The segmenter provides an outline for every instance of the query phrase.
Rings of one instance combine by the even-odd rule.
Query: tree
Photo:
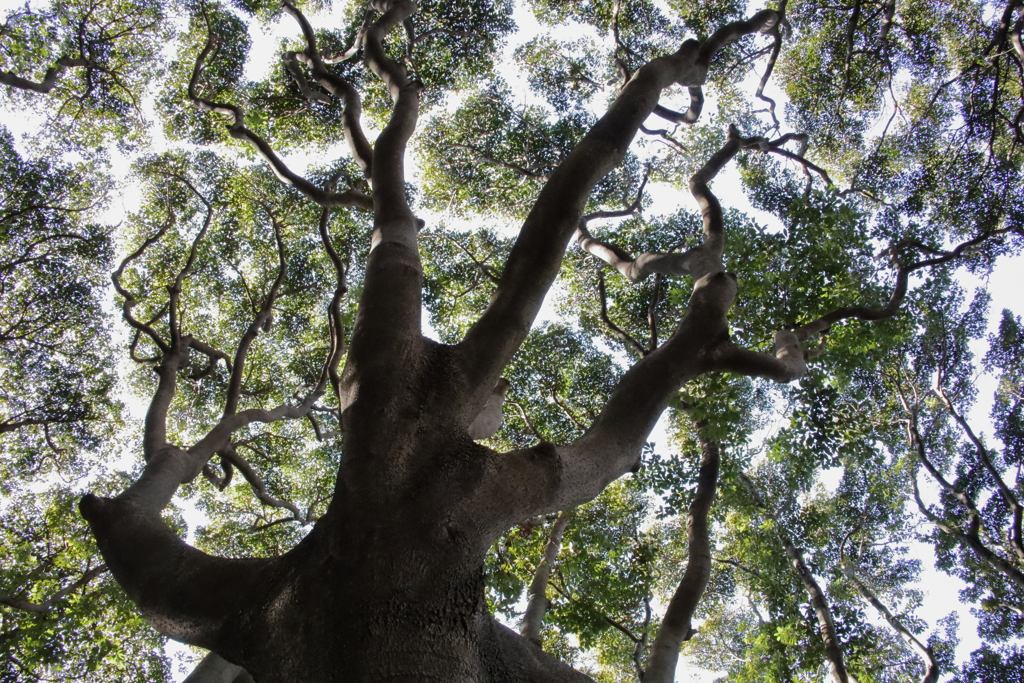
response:
[[[916,566],[902,555],[913,526],[899,475],[913,476],[941,434],[914,432],[922,410],[963,428],[980,468],[946,454],[928,471],[948,491],[940,514],[914,493],[922,514],[965,548],[945,565],[964,574],[1003,616],[1022,604],[1003,578],[973,583],[979,525],[955,520],[962,508],[992,529],[1009,522],[1008,549],[1019,547],[1021,486],[1007,474],[1019,461],[1019,323],[1009,314],[986,361],[1002,375],[996,422],[1003,455],[966,426],[967,339],[984,333],[980,321],[933,331],[956,316],[982,316],[981,300],[964,314],[954,268],[984,273],[1023,244],[1021,4],[1013,0],[993,14],[983,3],[783,3],[745,15],[739,3],[666,3],[673,16],[645,0],[528,3],[544,27],[575,20],[590,29],[568,42],[550,31],[517,48],[535,99],[522,107],[494,67],[500,42],[513,28],[510,3],[385,0],[347,6],[337,31],[317,30],[312,10],[286,2],[166,6],[100,4],[12,14],[3,43],[21,71],[46,68],[39,87],[7,70],[2,82],[52,108],[62,70],[81,69],[86,81],[70,97],[102,124],[68,145],[109,143],[141,113],[121,95],[151,95],[174,149],[137,155],[132,169],[140,203],[115,230],[121,255],[111,277],[131,363],[122,382],[149,404],[135,434],[120,432],[143,464],[127,474],[90,472],[53,494],[62,521],[73,492],[103,559],[90,557],[79,540],[55,553],[46,532],[4,542],[22,549],[0,597],[13,610],[37,614],[111,590],[108,571],[138,612],[112,597],[111,613],[140,615],[161,635],[212,651],[194,678],[251,676],[258,681],[402,680],[495,681],[672,680],[683,642],[712,653],[742,652],[730,680],[803,680],[828,668],[836,681],[877,679],[949,663],[949,636],[924,638],[913,612]],[[5,238],[39,267],[8,260],[20,281],[79,288],[90,302],[103,257],[51,274],[33,250],[106,243],[103,229],[66,237],[69,206],[48,199],[83,183],[58,175],[11,191],[36,223],[4,218]],[[167,666],[157,657],[116,667],[93,656],[56,664],[52,650],[4,612],[3,642],[11,676],[149,675]],[[49,368],[63,359],[49,339],[100,324],[95,304],[29,303],[29,283],[4,306],[52,314],[52,326],[26,322],[25,339]],[[83,395],[41,418],[3,417],[19,431],[89,421],[93,409],[117,424],[105,382],[77,352],[65,362]],[[298,33],[265,81],[246,81],[249,25],[284,13]],[[177,53],[152,91],[147,69],[131,82],[120,79],[126,44],[157,63],[151,37],[169,35],[169,16],[180,16]],[[754,206],[775,216],[774,227],[722,206],[711,184],[735,163]],[[648,190],[683,185],[698,209],[649,217]],[[39,16],[82,28],[100,16],[108,23],[41,46],[29,41]],[[284,153],[326,149],[344,139],[347,155],[301,174]],[[210,518],[186,543],[173,501],[181,494]],[[646,441],[666,408],[677,455],[657,455]],[[885,629],[865,623],[868,598],[901,603]],[[557,281],[562,322],[535,324]],[[837,491],[811,495],[822,470],[843,467]],[[431,209],[472,220],[469,230],[428,224]],[[963,676],[1017,651],[1003,647],[980,652]],[[756,435],[787,400],[786,427],[764,439]],[[81,440],[78,451],[110,457],[115,439]],[[766,90],[777,70],[790,102],[783,113]],[[937,367],[949,381],[929,396],[919,381]],[[983,480],[997,491],[982,514],[972,500]],[[987,631],[994,641],[1020,632],[1008,616]],[[36,400],[30,384],[11,387],[12,406]],[[525,605],[521,636],[493,616],[517,617]],[[405,169],[410,146],[419,155],[416,175]],[[56,118],[43,139],[70,130]],[[500,231],[500,219],[520,223],[513,236]],[[95,100],[94,79],[115,96]],[[424,308],[439,340],[423,334]],[[764,57],[757,86],[744,80]],[[42,616],[31,627],[53,632]]]

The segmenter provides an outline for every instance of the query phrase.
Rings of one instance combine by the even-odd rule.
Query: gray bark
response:
[[[736,293],[735,278],[717,268],[700,269],[687,312],[672,335],[626,373],[605,407],[576,443],[560,446],[546,443],[511,453],[496,453],[472,440],[500,424],[500,374],[522,342],[557,271],[592,187],[618,162],[665,87],[676,81],[693,87],[703,83],[709,61],[725,43],[774,24],[778,15],[770,10],[727,26],[703,43],[688,41],[674,55],[654,60],[636,73],[607,113],[552,174],[521,231],[490,305],[459,346],[443,346],[421,335],[422,269],[416,243],[420,226],[405,197],[404,154],[417,122],[420,87],[384,49],[383,39],[416,11],[409,0],[375,0],[371,5],[381,14],[360,33],[366,66],[383,82],[394,102],[391,118],[371,148],[354,140],[353,151],[368,173],[372,196],[316,187],[286,169],[267,144],[245,127],[243,109],[199,96],[204,62],[216,43],[212,35],[198,57],[189,86],[189,98],[196,107],[230,116],[229,132],[257,148],[280,177],[322,206],[373,207],[373,238],[344,369],[335,372],[343,347],[336,303],[345,281],[337,254],[338,287],[328,315],[333,341],[317,385],[294,405],[238,410],[235,381],[221,419],[191,448],[167,442],[167,425],[178,374],[195,343],[177,318],[176,298],[193,258],[170,290],[170,339],[131,317],[132,295],[120,287],[126,320],[159,348],[158,383],[145,425],[143,474],[114,500],[87,495],[79,505],[112,572],[150,623],[167,636],[206,648],[252,673],[262,683],[301,681],[582,681],[590,679],[549,657],[528,640],[496,624],[486,609],[480,568],[493,541],[517,521],[588,501],[634,465],[649,432],[678,387],[700,374],[723,368],[720,350],[728,346],[726,315]],[[165,526],[158,515],[180,485],[199,474],[216,453],[232,453],[234,432],[252,423],[305,417],[329,382],[337,389],[344,449],[330,506],[299,545],[277,559],[237,560],[212,557],[188,546]],[[734,152],[728,148],[714,157],[692,183],[714,251],[722,249],[721,210],[706,184]],[[345,89],[322,74],[315,40],[297,9],[287,8],[303,28],[307,49],[290,66],[305,62],[327,92],[346,99]],[[240,377],[251,335],[240,341],[229,371]],[[257,332],[280,284],[276,284],[249,331]],[[789,345],[768,356],[773,363],[788,363]],[[349,128],[356,132],[358,106],[351,100]]]
[[[525,612],[520,630],[522,636],[539,647],[542,647],[541,630],[544,615],[548,607],[547,589],[551,573],[561,547],[562,537],[573,515],[573,510],[561,512],[553,524],[541,559],[535,571],[534,577],[528,590],[528,604]]]
[[[253,679],[244,669],[225,660],[215,653],[210,651],[182,683],[252,683]]]

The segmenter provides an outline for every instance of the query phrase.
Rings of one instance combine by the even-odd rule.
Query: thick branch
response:
[[[382,0],[372,5],[384,14],[366,29],[364,41],[367,65],[386,85],[394,100],[394,106],[389,120],[374,146],[371,180],[374,206],[374,229],[357,319],[354,328],[342,391],[359,383],[369,381],[382,386],[388,382],[383,379],[402,371],[396,360],[422,344],[421,325],[422,266],[419,255],[417,233],[422,224],[413,215],[406,196],[404,164],[407,143],[417,125],[420,85],[407,79],[405,67],[386,55],[382,41],[387,34],[415,12],[416,6],[409,0]]]
[[[577,228],[586,202],[593,188],[623,157],[637,131],[657,105],[662,90],[675,82],[688,86],[700,85],[704,82],[709,62],[723,45],[746,34],[772,27],[779,17],[775,11],[765,10],[754,15],[750,20],[729,24],[704,43],[687,40],[675,54],[655,59],[641,67],[624,87],[615,102],[551,174],[525,222],[513,247],[490,305],[463,340],[461,347],[468,362],[468,380],[476,392],[468,403],[467,412],[475,414],[497,377],[525,338],[548,290],[557,275],[567,243]]]
[[[234,665],[213,652],[209,652],[182,683],[254,683],[250,675],[240,666]]]
[[[795,333],[786,330],[775,332],[773,350],[770,354],[748,350],[730,343],[722,346],[716,352],[716,369],[752,377],[761,377],[782,383],[786,383],[802,377],[806,372],[805,352],[801,347]]]
[[[259,603],[268,589],[273,586],[276,567],[276,560],[231,560],[209,556],[187,545],[162,522],[157,511],[141,508],[123,496],[117,499],[104,499],[91,495],[84,496],[79,506],[82,514],[89,523],[107,565],[130,599],[137,604],[144,618],[162,634],[183,642],[208,648],[216,646],[223,630],[238,619],[243,610]]]
[[[679,387],[713,367],[714,349],[727,341],[725,314],[731,305],[736,291],[735,277],[721,272],[703,277],[696,283],[686,314],[671,337],[632,366],[621,379],[598,416],[580,439],[570,446],[560,447],[560,490],[554,505],[564,508],[588,500],[601,491],[612,480],[635,467],[642,447],[664,409]]]
[[[491,661],[495,678],[502,676],[510,680],[532,683],[594,683],[593,679],[546,653],[525,638],[491,618],[487,641],[493,643],[495,651],[489,653],[485,661]]]
[[[471,439],[476,440],[486,439],[497,432],[503,422],[503,408],[504,400],[510,386],[509,381],[502,377],[496,384],[492,393],[481,412],[468,427],[468,434]]]
[[[659,117],[674,123],[679,123],[691,125],[697,121],[702,111],[704,100],[702,88],[700,85],[695,85],[688,88],[690,99],[690,105],[686,112],[677,112],[658,104],[652,112]]]

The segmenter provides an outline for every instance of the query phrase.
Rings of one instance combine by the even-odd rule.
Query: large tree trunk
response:
[[[331,318],[335,338],[316,387],[297,405],[236,411],[238,384],[233,382],[222,419],[190,449],[168,443],[167,421],[179,371],[199,342],[179,329],[176,297],[193,261],[201,233],[169,296],[170,339],[131,316],[132,296],[113,278],[125,302],[125,319],[159,347],[158,386],[146,420],[143,475],[114,500],[86,496],[80,505],[112,572],[152,625],[169,637],[207,648],[250,673],[258,683],[351,683],[433,681],[464,683],[590,680],[494,621],[485,604],[483,568],[486,552],[501,534],[523,519],[573,507],[598,495],[609,483],[632,468],[655,422],[680,386],[702,374],[744,363],[749,372],[788,380],[804,370],[781,345],[773,355],[742,351],[730,344],[725,316],[736,294],[736,280],[716,263],[697,272],[689,308],[673,335],[627,372],[594,422],[575,444],[546,444],[502,454],[473,442],[490,430],[501,374],[525,337],[555,276],[593,186],[620,160],[663,89],[676,82],[699,86],[712,57],[724,44],[776,23],[779,15],[765,9],[750,20],[726,25],[705,42],[688,41],[675,53],[641,67],[605,115],[554,172],[523,227],[490,305],[458,346],[443,346],[421,336],[422,274],[417,242],[418,222],[407,201],[403,165],[406,145],[415,127],[420,86],[383,49],[382,38],[416,11],[410,0],[376,0],[370,4],[382,14],[364,33],[365,60],[395,101],[391,119],[369,152],[356,134],[350,137],[372,184],[373,236],[345,368],[338,377],[340,322]],[[231,452],[233,432],[251,423],[302,418],[331,382],[338,398],[344,449],[331,504],[309,535],[290,552],[272,559],[234,560],[211,557],[183,543],[159,518],[179,486],[200,474],[216,452]],[[197,108],[231,115],[230,134],[255,146],[282,179],[325,207],[351,200],[318,188],[290,172],[262,139],[245,127],[242,108],[198,97],[197,81],[215,41],[212,36],[198,58],[189,91]],[[719,255],[723,238],[721,209],[706,184],[739,149],[739,138],[731,134],[728,144],[695,175],[690,187],[702,210],[707,238]],[[286,2],[286,10],[300,20],[307,41],[306,60],[318,64],[315,37],[299,11]],[[235,356],[233,377],[244,373],[245,354]],[[240,349],[259,333],[255,322]],[[336,92],[346,92],[343,83],[331,80]]]

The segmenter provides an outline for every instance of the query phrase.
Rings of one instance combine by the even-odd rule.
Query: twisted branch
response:
[[[325,191],[289,169],[264,139],[246,127],[244,112],[240,106],[204,99],[198,95],[198,86],[205,62],[218,43],[212,27],[209,28],[207,41],[196,60],[187,90],[189,100],[198,109],[227,115],[232,119],[227,128],[231,137],[249,143],[264,158],[280,181],[297,189],[318,204],[325,207],[352,207],[366,209],[373,209],[373,200],[368,196],[353,189],[338,193]]]

